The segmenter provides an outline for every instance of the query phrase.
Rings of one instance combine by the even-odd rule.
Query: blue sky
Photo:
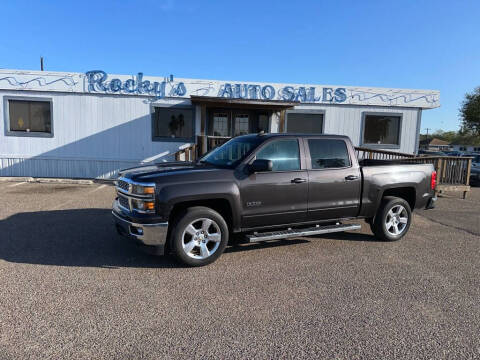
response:
[[[441,90],[441,108],[423,112],[422,130],[426,128],[456,130],[459,124],[458,109],[464,94],[480,84],[480,1],[206,1],[145,0],[87,1],[15,1],[2,1],[2,20],[0,24],[0,68],[39,69],[39,56],[44,55],[46,70],[82,72],[99,68],[110,73],[155,75],[230,80],[323,84],[427,89]]]

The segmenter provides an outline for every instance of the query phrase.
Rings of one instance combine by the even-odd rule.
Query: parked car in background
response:
[[[451,152],[446,152],[447,157],[448,156],[465,157],[471,157],[476,155],[478,154],[474,152],[460,151],[449,151]]]
[[[470,177],[470,184],[473,185],[477,186],[480,185],[480,167],[473,168],[472,166]]]
[[[445,153],[447,156],[461,156],[462,153],[459,151],[449,151]]]
[[[418,153],[421,156],[445,156],[446,154],[444,152],[438,151],[423,150],[419,150]]]
[[[472,162],[472,170],[475,169],[480,169],[480,154],[476,154],[474,155],[470,155],[473,157]]]

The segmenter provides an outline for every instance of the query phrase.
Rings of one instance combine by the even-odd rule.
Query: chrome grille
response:
[[[130,188],[130,184],[127,182],[123,180],[118,180],[117,183],[117,187],[125,192],[127,192],[128,193]]]
[[[119,204],[119,205],[129,210],[130,212],[130,208],[129,201],[127,198],[120,195],[118,196]]]

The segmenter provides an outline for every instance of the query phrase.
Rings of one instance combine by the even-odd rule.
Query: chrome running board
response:
[[[301,229],[291,229],[278,231],[259,233],[258,232],[251,234],[246,235],[247,240],[251,243],[254,242],[283,239],[295,237],[299,237],[315,235],[338,232],[357,230],[361,229],[361,225],[357,224],[342,224],[338,223],[334,225],[330,225],[322,226],[318,225],[314,227],[305,228]]]

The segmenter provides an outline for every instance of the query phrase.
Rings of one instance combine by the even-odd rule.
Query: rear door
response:
[[[354,154],[349,151],[348,145],[345,139],[322,137],[304,138],[304,145],[306,153],[306,160],[309,177],[308,200],[308,220],[323,220],[350,217],[356,216],[360,205],[361,183],[361,176],[360,169],[356,161],[353,161]]]
[[[247,228],[286,224],[305,221],[307,215],[308,177],[303,155],[302,144],[297,137],[277,138],[267,142],[256,151],[254,158],[271,160],[273,164],[272,171],[253,173],[240,180],[240,188],[243,214],[242,219],[242,227]]]

